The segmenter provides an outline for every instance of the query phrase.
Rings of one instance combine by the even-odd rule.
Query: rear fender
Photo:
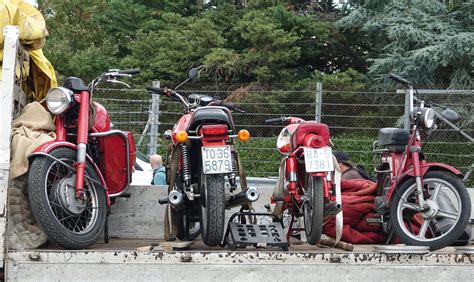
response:
[[[430,162],[431,163],[427,163],[421,164],[421,173],[423,178],[427,172],[432,171],[444,171],[452,174],[462,179],[463,175],[460,171],[453,167],[444,163]],[[396,187],[398,187],[403,183],[410,178],[416,177],[415,176],[415,172],[413,168],[410,168],[410,169],[401,175],[400,175],[399,179],[396,183],[392,184],[390,191],[387,196],[388,199],[391,199],[393,193]]]
[[[35,158],[46,154],[48,155],[54,149],[62,147],[66,147],[77,151],[77,145],[69,142],[63,141],[58,142],[54,140],[42,145],[35,149],[32,154],[28,155],[28,159],[30,163]],[[106,183],[101,172],[91,157],[86,153],[86,158],[93,167],[99,178],[103,188],[105,189],[107,202],[108,207],[110,207],[110,200],[108,192]]]

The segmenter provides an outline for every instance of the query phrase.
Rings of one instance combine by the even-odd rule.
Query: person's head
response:
[[[160,167],[164,165],[163,164],[162,157],[160,155],[156,154],[150,157],[150,164],[152,167],[152,169],[155,169]]]
[[[334,156],[335,156],[340,168],[343,173],[349,169],[353,167],[353,164],[349,157],[348,153],[347,153],[343,151],[336,151],[338,152],[334,152]]]

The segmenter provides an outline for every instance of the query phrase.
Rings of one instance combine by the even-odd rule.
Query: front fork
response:
[[[77,158],[76,162],[74,166],[76,170],[76,198],[80,199],[84,199],[84,178],[86,166],[86,160],[88,137],[89,111],[90,103],[90,97],[88,91],[83,91],[78,94],[80,106],[79,107],[79,113],[77,131]]]
[[[424,208],[425,202],[423,190],[423,182],[420,164],[419,154],[421,150],[422,149],[418,146],[412,146],[410,149],[411,156],[413,164],[415,178],[417,194],[418,199],[421,210],[422,209]]]
[[[286,178],[288,181],[288,191],[289,195],[299,202],[300,200],[300,196],[297,190],[298,179],[297,170],[297,161],[296,157],[292,154],[286,160]]]

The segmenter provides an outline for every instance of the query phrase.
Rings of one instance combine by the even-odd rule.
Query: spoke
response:
[[[429,224],[431,220],[432,219],[425,220],[427,219],[425,219],[422,224],[419,231],[419,234],[416,236],[421,239],[425,239],[426,232],[429,226]]]
[[[420,207],[419,207],[412,203],[405,201],[403,201],[402,206],[401,204],[402,208],[411,209],[409,210],[419,211],[421,210]]]
[[[78,218],[76,222],[75,223],[74,228],[73,226],[73,231],[76,231],[77,224],[78,224],[80,220],[80,216],[78,216]]]
[[[431,200],[435,201],[436,203],[437,201],[437,200],[439,193],[441,189],[441,185],[443,184],[439,183],[436,183],[433,191],[433,195],[431,196]]]
[[[74,217],[74,215],[70,215],[66,217],[63,217],[63,218],[59,220],[61,222],[67,219]]]
[[[431,234],[432,238],[435,238],[436,236],[434,231],[431,225],[429,225],[429,230]]]
[[[437,216],[448,218],[455,220],[459,217],[458,216],[457,214],[445,211],[444,211],[440,209],[436,215]]]

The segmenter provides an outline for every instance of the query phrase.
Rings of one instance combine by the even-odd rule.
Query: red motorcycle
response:
[[[390,78],[408,87],[410,104],[409,109],[411,124],[411,131],[395,128],[384,128],[380,129],[377,140],[374,144],[373,152],[380,155],[380,163],[377,169],[378,193],[375,204],[377,212],[381,216],[378,221],[382,223],[386,232],[390,234],[394,233],[407,245],[429,246],[431,250],[436,250],[449,245],[456,241],[464,231],[468,223],[471,212],[471,203],[469,195],[462,181],[462,173],[450,165],[439,163],[427,162],[422,151],[423,139],[429,137],[436,128],[436,114],[433,109],[415,97],[413,83],[391,73]],[[449,109],[445,109],[440,115],[450,121],[458,119],[458,114]],[[415,101],[419,102],[419,106],[413,107]]]
[[[304,228],[308,243],[313,245],[319,242],[321,237],[324,217],[338,214],[341,210],[341,201],[336,199],[336,185],[334,160],[330,143],[330,133],[327,125],[313,121],[306,121],[300,118],[292,117],[284,117],[266,120],[265,124],[286,125],[278,136],[277,143],[277,148],[284,156],[281,162],[278,181],[271,200],[275,205],[274,214],[281,218],[286,209],[291,217],[288,227],[287,240],[293,232],[303,230],[292,226],[296,218],[304,217]]]
[[[225,209],[255,201],[259,198],[258,190],[254,188],[245,189],[242,185],[243,192],[232,194],[237,188],[236,177],[240,173],[241,185],[245,180],[242,167],[232,139],[237,138],[241,141],[247,141],[250,137],[248,130],[236,130],[232,116],[231,111],[244,112],[235,105],[206,95],[192,94],[186,99],[175,91],[170,89],[153,87],[146,87],[149,92],[165,96],[182,104],[184,108],[184,114],[174,126],[172,130],[164,133],[172,141],[167,158],[167,176],[169,187],[169,195],[167,199],[159,201],[163,204],[167,202],[168,206],[165,217],[165,239],[173,240],[175,234],[178,239],[185,240],[194,240],[200,233],[204,243],[209,246],[216,246],[221,244],[224,235],[225,221]],[[189,71],[187,79],[181,85],[189,81],[194,81],[198,76],[198,69],[194,68]]]
[[[128,86],[126,83],[116,80],[121,77],[129,77],[140,72],[132,68],[131,70],[111,70],[99,76],[87,86],[81,79],[74,77],[66,78],[64,86],[51,89],[47,94],[45,103],[50,112],[55,115],[56,139],[39,147],[29,156],[30,164],[28,175],[28,195],[33,214],[49,239],[68,249],[80,249],[88,247],[95,243],[107,223],[107,218],[114,198],[125,193],[131,181],[132,168],[135,160],[135,143],[131,133],[118,130],[112,130],[109,115],[103,106],[91,100],[94,88],[101,82],[117,83]]]

